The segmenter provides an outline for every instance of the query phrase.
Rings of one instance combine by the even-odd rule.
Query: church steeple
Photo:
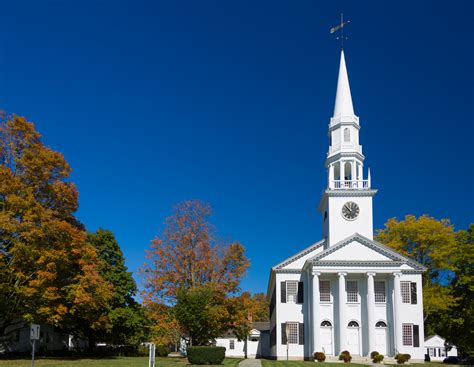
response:
[[[359,143],[359,129],[360,131],[359,119],[354,112],[344,52],[342,49],[341,54],[334,111],[333,116],[330,121],[328,134],[330,138],[330,143],[326,165],[328,169],[328,189],[366,189],[370,188],[370,182],[363,179],[363,162],[365,158],[362,153],[362,147]]]
[[[344,52],[345,51],[341,50],[341,54],[337,87],[336,97],[333,117],[346,116],[354,115],[354,111],[348,76],[345,59]]]
[[[359,117],[355,115],[352,100],[344,51],[341,51],[336,96],[333,116],[330,120],[328,131],[329,139],[329,148],[326,161],[328,176],[327,188],[323,194],[318,210],[323,214],[323,236],[327,239],[325,247],[329,247],[352,234],[359,233],[370,239],[373,237],[372,220],[372,198],[378,190],[371,189],[371,182],[370,171],[364,170],[364,162],[365,158],[362,152],[362,147],[359,143]]]

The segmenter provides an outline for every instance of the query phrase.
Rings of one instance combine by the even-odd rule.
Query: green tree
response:
[[[429,326],[432,333],[437,333],[444,336],[450,344],[456,345],[459,351],[463,355],[474,355],[474,224],[471,224],[467,230],[461,230],[456,233],[456,250],[453,259],[454,271],[455,275],[450,284],[450,289],[453,296],[457,301],[455,305],[450,308],[449,312],[439,313]]]
[[[97,266],[99,262],[94,247],[86,243],[86,233],[83,226],[74,215],[78,207],[78,193],[75,186],[69,179],[71,169],[63,155],[45,146],[34,126],[24,118],[15,115],[0,123],[0,335],[4,334],[4,330],[14,319],[22,319],[28,322],[45,323],[68,330],[74,323],[75,318],[82,318],[95,330],[103,329],[106,321],[100,317],[100,311],[108,302],[112,293],[112,286],[99,275]]]
[[[229,317],[227,308],[225,306],[225,296],[221,291],[209,286],[198,286],[188,289],[181,289],[177,294],[177,302],[174,308],[174,313],[177,321],[184,329],[189,339],[189,345],[205,345],[209,344],[211,340],[216,338],[224,332],[228,327],[228,323]]]
[[[384,228],[377,233],[376,239],[400,253],[415,260],[428,268],[427,272],[423,276],[423,300],[425,321],[429,321],[431,317],[448,310],[456,303],[456,297],[452,294],[448,285],[454,273],[455,268],[453,261],[456,251],[456,237],[453,227],[448,220],[437,220],[426,215],[417,218],[412,215],[408,215],[401,222],[394,218],[387,221]]]
[[[136,345],[143,341],[145,333],[145,323],[144,311],[139,303],[134,300],[137,290],[136,283],[132,276],[132,273],[128,271],[122,251],[112,232],[108,230],[99,229],[94,233],[89,233],[86,240],[96,249],[98,256],[101,261],[99,267],[99,273],[103,279],[113,285],[114,289],[112,297],[104,311],[104,315],[109,321],[110,325],[108,329],[100,335],[94,335],[102,340],[117,345]]]

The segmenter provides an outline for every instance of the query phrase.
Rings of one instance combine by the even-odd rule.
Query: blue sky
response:
[[[47,145],[62,152],[73,168],[72,178],[80,192],[80,209],[78,215],[90,231],[102,227],[114,231],[133,272],[144,262],[144,252],[175,203],[196,197],[210,203],[214,210],[213,220],[222,238],[240,240],[245,246],[253,264],[242,286],[252,291],[265,291],[270,267],[321,238],[321,219],[316,209],[326,181],[327,124],[333,111],[340,47],[327,30],[337,24],[342,10],[352,22],[347,29],[350,38],[345,48],[355,110],[361,120],[360,138],[374,185],[379,190],[374,203],[374,228],[381,228],[388,218],[427,213],[437,218],[450,218],[458,230],[473,222],[473,165],[472,161],[473,117],[473,6],[471,1],[215,1],[2,1],[0,16],[0,108],[24,116],[35,122]]]

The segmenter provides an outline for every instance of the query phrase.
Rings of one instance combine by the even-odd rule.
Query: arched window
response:
[[[379,328],[386,328],[387,326],[385,322],[381,321],[380,321],[376,323],[376,327]]]
[[[359,324],[355,321],[351,321],[348,323],[348,327],[352,327],[357,328],[359,327]]]
[[[350,142],[350,132],[349,128],[345,128],[344,131],[344,142]]]
[[[324,320],[326,321],[321,322],[321,326],[324,327],[332,327],[332,325],[330,321]]]

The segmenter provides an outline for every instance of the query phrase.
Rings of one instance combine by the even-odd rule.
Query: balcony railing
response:
[[[334,181],[330,181],[330,189],[369,189],[370,187],[370,180],[332,180]]]

